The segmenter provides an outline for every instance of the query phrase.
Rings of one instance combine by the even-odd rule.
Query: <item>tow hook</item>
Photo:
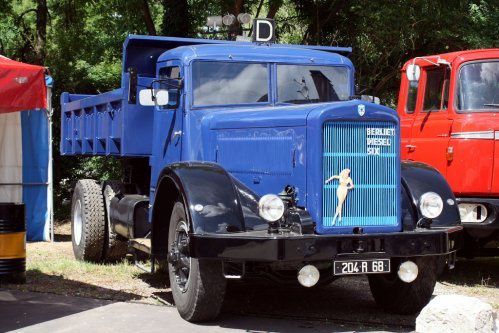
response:
[[[432,219],[431,219],[424,217],[417,222],[417,227],[419,228],[430,229],[431,227],[432,221],[433,223]]]

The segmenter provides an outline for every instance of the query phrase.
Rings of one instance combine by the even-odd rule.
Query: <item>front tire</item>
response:
[[[226,281],[223,275],[221,262],[217,261],[201,260],[189,257],[188,248],[189,228],[183,203],[181,202],[176,202],[173,209],[170,221],[168,241],[170,251],[168,268],[171,288],[175,304],[181,317],[190,322],[200,322],[214,319],[218,316],[223,302],[226,286]]]
[[[382,307],[385,311],[392,313],[405,315],[418,313],[430,301],[437,279],[438,272],[437,257],[417,257],[409,259],[418,265],[418,276],[413,282],[409,283],[404,282],[398,278],[397,271],[388,274],[370,275],[368,276],[371,292],[377,304]],[[396,267],[398,271],[398,265],[392,265]]]
[[[105,221],[104,206],[101,188],[96,181],[89,179],[84,179],[77,182],[73,195],[71,213],[71,220],[72,242],[74,254],[77,259],[82,261],[101,262],[103,258],[103,252],[105,240]]]

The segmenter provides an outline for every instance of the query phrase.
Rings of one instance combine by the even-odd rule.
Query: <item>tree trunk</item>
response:
[[[274,19],[277,12],[281,6],[283,1],[281,0],[269,0],[269,8],[267,16],[267,18],[272,19]]]
[[[189,13],[187,0],[162,0],[164,11],[162,26],[162,34],[166,36],[183,37],[188,37],[190,30],[190,17]]]
[[[47,0],[37,0],[36,19],[36,40],[34,50],[35,56],[34,63],[41,65],[44,63],[46,54],[46,41],[47,21],[48,15]]]
[[[144,19],[147,30],[149,35],[156,35],[156,31],[154,23],[152,17],[150,9],[148,2],[148,0],[142,0],[142,4],[141,5]]]

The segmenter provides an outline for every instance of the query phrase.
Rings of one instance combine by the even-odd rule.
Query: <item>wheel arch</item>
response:
[[[419,208],[419,202],[421,195],[427,192],[434,192],[440,195],[444,203],[444,207],[441,215],[432,221],[432,226],[445,226],[460,225],[460,218],[456,200],[454,194],[445,178],[435,168],[423,163],[408,161],[403,161],[401,167],[401,178],[403,190],[406,194],[402,196],[402,200],[408,202],[403,202],[403,207],[411,207],[412,215],[416,222],[423,218]]]
[[[192,233],[227,233],[245,231],[248,223],[252,225],[263,223],[257,212],[257,204],[259,197],[241,183],[231,176],[227,171],[217,164],[205,162],[182,162],[170,165],[164,168],[159,176],[152,208],[152,250],[154,255],[160,258],[166,255],[168,247],[168,227],[173,206],[176,200],[181,197],[184,203],[187,217]],[[244,191],[244,197],[240,194]]]

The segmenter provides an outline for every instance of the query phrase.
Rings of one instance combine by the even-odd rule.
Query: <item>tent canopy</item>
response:
[[[47,96],[45,80],[45,67],[27,64],[19,62],[0,56],[0,113],[4,113],[36,109],[47,109]]]
[[[27,240],[50,240],[52,227],[52,182],[51,159],[51,95],[52,79],[45,76],[45,67],[25,64],[0,56],[0,202],[24,202],[26,211],[27,233]]]

